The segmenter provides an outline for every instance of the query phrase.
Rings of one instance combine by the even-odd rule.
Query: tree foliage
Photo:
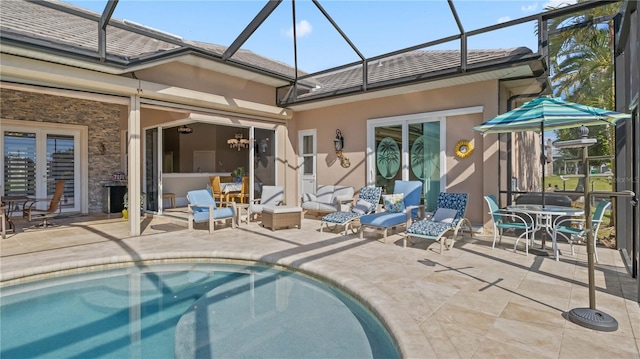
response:
[[[557,30],[566,29],[549,37],[549,46],[551,77],[551,81],[554,87],[554,95],[565,99],[569,101],[606,109],[615,110],[614,88],[613,43],[612,38],[613,20],[602,22],[601,20],[617,13],[619,9],[619,3],[615,2],[607,5],[549,20],[548,31],[551,33]],[[590,128],[590,138],[597,138],[597,144],[590,147],[589,152],[590,156],[611,155],[614,146],[613,135],[614,128],[607,126],[596,126]],[[571,140],[579,137],[578,128],[555,130],[558,140]],[[578,0],[578,2],[585,2],[590,0]]]

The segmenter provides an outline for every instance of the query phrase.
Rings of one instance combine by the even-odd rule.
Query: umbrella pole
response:
[[[592,218],[591,217],[591,204],[589,191],[590,173],[590,167],[588,163],[588,145],[582,148],[583,153],[582,156],[584,176],[584,209],[587,238],[586,246],[587,250],[588,279],[589,308],[575,308],[570,310],[568,314],[569,320],[577,324],[590,329],[609,332],[618,330],[618,323],[615,318],[603,312],[596,309],[595,284],[595,248]]]

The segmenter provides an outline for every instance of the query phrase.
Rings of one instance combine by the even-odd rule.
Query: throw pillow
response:
[[[361,199],[359,199],[356,203],[352,210],[352,212],[357,214],[361,214],[361,215],[369,212],[373,205],[373,204],[365,200]]]
[[[404,199],[404,193],[397,193],[399,194],[382,195],[383,199],[384,207],[387,212],[394,213],[400,213],[405,210]]]
[[[444,208],[438,208],[434,214],[431,220],[437,222],[448,223],[452,223],[457,213],[457,210]]]

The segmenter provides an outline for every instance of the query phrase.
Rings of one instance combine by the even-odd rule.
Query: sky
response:
[[[414,0],[410,1],[364,0],[319,0],[320,4],[360,53],[367,58],[459,34],[459,30],[446,0]],[[297,59],[294,55],[292,1],[284,0],[244,44],[242,48],[292,66],[297,62],[298,68],[307,72],[315,72],[361,60],[357,53],[310,0],[295,0],[295,11]],[[130,21],[187,39],[229,46],[262,8],[267,1],[247,0],[224,1],[220,0],[120,0],[111,18]],[[575,3],[577,0],[452,0],[464,31],[470,31],[539,13],[547,7]],[[537,52],[536,21],[492,32],[488,34],[468,37],[468,49],[503,49],[525,46]],[[107,0],[66,0],[71,4],[100,13],[104,10]],[[460,49],[459,40],[431,47],[424,50]]]

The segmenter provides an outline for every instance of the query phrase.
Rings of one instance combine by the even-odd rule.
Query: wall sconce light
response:
[[[100,145],[100,153],[101,155],[105,155],[106,153],[106,146],[104,142],[103,141]]]
[[[342,167],[346,168],[350,167],[350,163],[349,159],[344,156],[343,151],[344,143],[344,139],[339,129],[337,129],[336,132],[336,137],[334,140],[334,147],[337,157],[340,158],[340,163]]]

